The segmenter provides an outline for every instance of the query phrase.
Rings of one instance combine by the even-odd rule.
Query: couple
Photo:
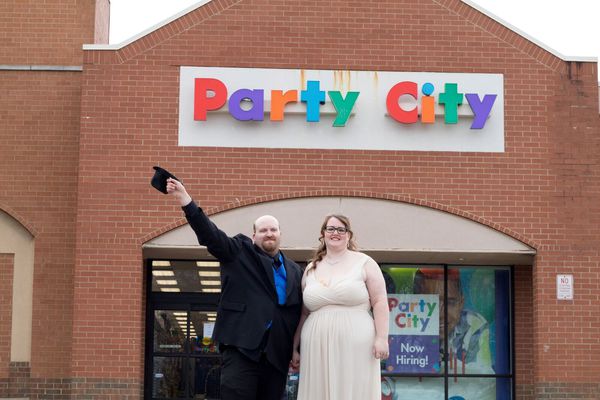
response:
[[[241,233],[231,238],[213,224],[196,204],[179,181],[169,178],[165,190],[178,201],[198,239],[221,264],[222,290],[213,337],[219,344],[223,360],[221,375],[221,399],[226,400],[280,400],[284,391],[289,367],[300,370],[298,400],[380,400],[380,360],[388,357],[388,309],[384,278],[377,264],[370,257],[357,251],[349,221],[344,216],[328,216],[321,228],[319,248],[303,275],[299,266],[279,252],[280,236],[279,223],[273,216],[264,215],[254,222],[252,240]]]

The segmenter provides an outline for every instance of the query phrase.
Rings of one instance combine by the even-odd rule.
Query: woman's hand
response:
[[[373,349],[373,356],[377,359],[387,359],[389,356],[389,346],[387,338],[376,337],[374,342]]]

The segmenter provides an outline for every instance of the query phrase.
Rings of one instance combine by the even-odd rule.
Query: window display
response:
[[[382,365],[382,374],[385,380],[389,398],[397,400],[410,398],[416,387],[421,388],[412,395],[424,400],[435,399],[465,399],[491,400],[511,398],[510,341],[510,269],[503,267],[466,267],[382,265],[386,281],[390,314],[390,357]],[[499,375],[508,375],[499,386],[493,378]],[[414,385],[414,379],[408,376],[417,376],[418,385]],[[444,379],[423,379],[436,376]],[[423,382],[430,382],[426,389]],[[441,381],[443,390],[438,390]]]

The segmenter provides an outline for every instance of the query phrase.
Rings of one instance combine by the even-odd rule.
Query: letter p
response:
[[[207,111],[217,110],[225,105],[227,98],[227,89],[223,82],[217,79],[211,78],[195,78],[194,103],[194,120],[199,121],[205,121],[207,116]],[[209,96],[210,92],[212,92],[213,96]]]
[[[391,311],[398,306],[399,301],[398,300],[398,299],[392,297],[388,297],[388,305],[389,311]]]

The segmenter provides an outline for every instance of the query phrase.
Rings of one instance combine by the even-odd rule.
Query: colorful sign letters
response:
[[[179,146],[200,146],[264,148],[449,151],[472,152],[504,152],[504,116],[503,77],[499,74],[426,73],[420,72],[297,70],[280,69],[194,67],[180,67],[179,122]]]
[[[232,117],[240,121],[263,121],[265,112],[265,90],[244,88],[232,92],[227,100],[228,90],[223,82],[215,78],[196,78],[194,85],[194,121],[206,121],[210,112],[220,110],[227,102],[229,112]],[[344,127],[361,92],[349,90],[345,95],[340,91],[321,91],[321,82],[308,80],[305,90],[272,90],[270,96],[271,100],[270,121],[284,121],[285,104],[301,102],[306,104],[306,122],[320,122],[320,106],[326,102],[326,93],[337,113],[332,126],[337,127]],[[403,107],[399,102],[401,96],[406,95],[418,100],[418,86],[416,82],[405,81],[396,84],[388,91],[386,102],[387,113],[396,121],[407,124],[413,124],[421,120],[422,123],[431,124],[435,123],[435,110],[434,85],[428,81],[423,85],[422,92],[420,118],[417,104],[410,108]],[[471,129],[483,129],[497,97],[495,94],[484,94],[482,98],[478,93],[459,93],[457,83],[445,83],[443,92],[439,94],[437,103],[444,106],[444,123],[455,125],[458,121],[458,107],[463,104],[463,97],[465,97],[474,117]],[[247,101],[252,105],[246,109],[241,106]]]

